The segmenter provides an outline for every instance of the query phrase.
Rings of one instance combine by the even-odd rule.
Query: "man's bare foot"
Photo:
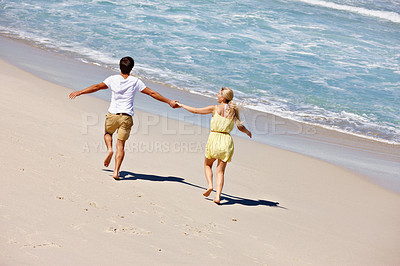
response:
[[[206,197],[208,197],[213,190],[213,188],[209,188],[206,190],[207,191],[202,194]]]
[[[220,205],[220,198],[215,197],[213,201],[215,203],[218,205]]]
[[[106,157],[104,161],[104,166],[107,167],[109,166],[111,159],[113,155],[113,151],[111,150],[109,150]]]

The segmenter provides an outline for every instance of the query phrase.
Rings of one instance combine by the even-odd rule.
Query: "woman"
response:
[[[232,101],[233,97],[233,91],[229,88],[223,86],[217,95],[219,105],[213,105],[202,108],[196,108],[178,103],[183,108],[193,113],[200,114],[208,114],[213,113],[210,126],[211,130],[206,146],[204,167],[205,169],[205,173],[208,184],[208,189],[203,195],[207,198],[213,190],[213,180],[212,165],[218,159],[216,175],[217,173],[216,195],[213,201],[217,204],[220,204],[220,199],[224,181],[224,174],[227,163],[230,162],[234,151],[234,146],[232,138],[229,133],[231,132],[234,126],[234,122],[239,130],[247,134],[251,138],[251,132],[243,125],[239,118],[239,111],[237,105]]]

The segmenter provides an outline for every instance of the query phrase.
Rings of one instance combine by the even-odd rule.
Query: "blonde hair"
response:
[[[241,125],[243,122],[240,121],[239,110],[239,108],[237,104],[232,100],[234,96],[234,94],[232,90],[230,88],[226,87],[222,87],[222,90],[221,88],[222,95],[226,101],[226,102],[228,105],[228,110],[227,108],[228,115],[229,117],[233,117],[236,124],[239,125],[237,124]]]

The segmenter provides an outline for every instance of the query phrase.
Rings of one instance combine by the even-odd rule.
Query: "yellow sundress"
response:
[[[210,123],[210,127],[211,131],[206,145],[205,153],[205,157],[209,159],[213,158],[221,160],[225,162],[230,162],[233,155],[234,149],[234,145],[232,137],[229,133],[233,130],[234,126],[234,118],[227,118],[220,115],[215,111]]]

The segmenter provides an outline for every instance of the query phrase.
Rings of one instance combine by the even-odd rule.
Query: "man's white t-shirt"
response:
[[[134,115],[133,104],[134,98],[137,91],[141,91],[145,89],[146,85],[139,79],[130,75],[126,80],[120,75],[112,75],[103,81],[112,92],[111,101],[108,111],[113,114],[122,113],[126,113],[132,116]]]

